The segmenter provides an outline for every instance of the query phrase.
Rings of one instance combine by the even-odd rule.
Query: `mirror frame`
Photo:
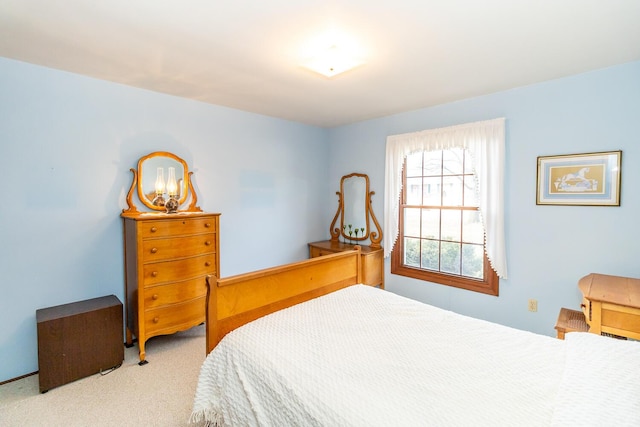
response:
[[[154,211],[164,211],[167,209],[163,206],[156,206],[146,196],[144,192],[143,185],[144,178],[143,173],[143,167],[145,162],[152,159],[164,157],[176,161],[183,169],[183,175],[175,177],[178,181],[182,180],[182,184],[180,190],[180,197],[178,200],[179,205],[184,204],[191,195],[191,202],[186,209],[178,209],[178,212],[203,212],[197,205],[197,196],[193,188],[191,177],[194,174],[188,170],[187,163],[181,158],[172,153],[164,151],[157,151],[144,156],[140,158],[137,164],[137,169],[130,168],[133,175],[132,183],[127,196],[128,209],[123,209],[123,213],[138,213],[138,210],[133,202],[133,197],[134,189],[137,189],[138,198],[144,206]],[[153,182],[155,182],[155,176],[153,176]]]
[[[369,239],[371,248],[379,248],[382,237],[382,231],[380,225],[373,212],[372,205],[372,196],[376,193],[370,190],[368,175],[359,173],[352,173],[342,177],[340,184],[340,191],[336,192],[338,199],[338,208],[330,227],[331,241],[338,242],[341,235],[346,240],[359,242]],[[355,236],[347,234],[345,219],[345,196],[344,185],[345,181],[354,177],[364,178],[365,182],[365,193],[363,198],[365,217],[365,222],[366,230],[363,235],[354,237]],[[340,228],[335,227],[338,219],[340,216]],[[373,222],[377,231],[371,230],[371,222]]]

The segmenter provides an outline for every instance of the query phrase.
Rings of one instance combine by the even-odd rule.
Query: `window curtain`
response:
[[[478,185],[479,209],[485,232],[486,254],[492,267],[500,278],[507,279],[507,270],[504,225],[504,179],[505,145],[505,118],[496,119],[410,133],[388,136],[386,146],[384,224],[384,257],[390,255],[399,233],[399,206],[402,183],[402,170],[405,158],[410,154],[419,151],[430,151],[457,148],[464,148],[471,154],[474,172]]]

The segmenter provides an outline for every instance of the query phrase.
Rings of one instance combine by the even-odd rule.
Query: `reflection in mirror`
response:
[[[365,174],[353,173],[342,177],[340,185],[340,191],[336,193],[338,196],[338,209],[330,227],[331,237],[331,241],[339,241],[341,236],[345,243],[357,243],[369,239],[371,243],[370,246],[375,248],[380,246],[382,235],[381,229],[371,207],[371,196],[375,193],[369,190],[369,177]],[[373,222],[377,231],[371,230],[370,218]],[[340,217],[340,228],[335,228],[337,221],[339,215]]]
[[[344,237],[355,238],[355,240],[366,239],[369,232],[366,211],[366,198],[368,191],[366,178],[360,176],[352,176],[342,180],[342,187],[344,210],[341,222],[343,235]]]

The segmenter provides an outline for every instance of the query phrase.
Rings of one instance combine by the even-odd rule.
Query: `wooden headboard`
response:
[[[213,275],[207,277],[208,290],[206,304],[206,354],[210,352],[227,333],[246,323],[273,312],[329,293],[348,286],[361,283],[360,249],[357,245],[354,250],[320,257],[225,278],[218,278]]]

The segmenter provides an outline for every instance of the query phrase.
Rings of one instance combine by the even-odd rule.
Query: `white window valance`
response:
[[[419,151],[429,151],[458,148],[464,148],[470,153],[474,164],[473,169],[478,183],[479,209],[485,232],[485,243],[487,256],[492,267],[500,278],[507,279],[507,270],[504,225],[504,176],[505,142],[505,118],[496,119],[410,133],[388,136],[386,146],[384,222],[384,257],[390,255],[399,233],[399,211],[400,193],[402,186],[402,170],[405,158],[410,154]]]

